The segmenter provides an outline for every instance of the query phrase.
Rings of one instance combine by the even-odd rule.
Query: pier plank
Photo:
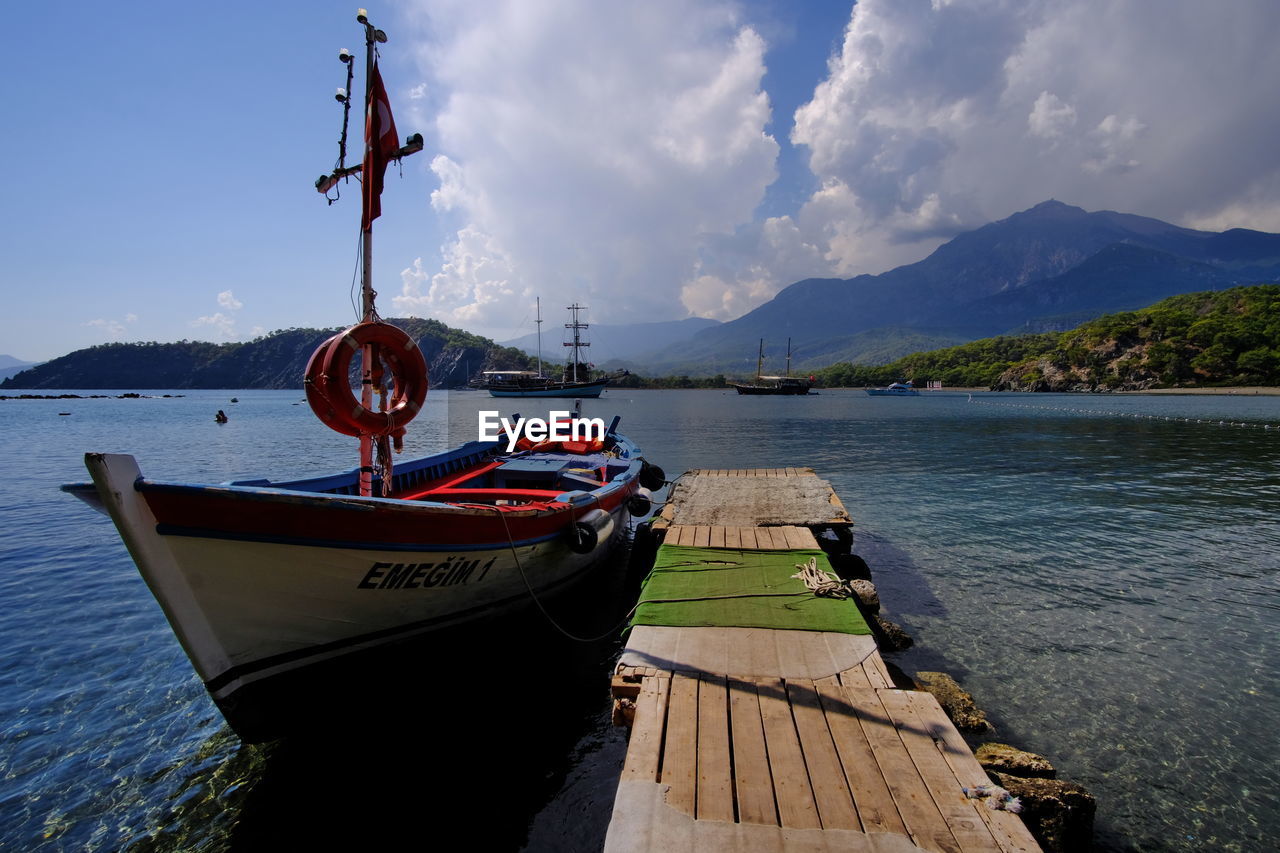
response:
[[[735,792],[739,819],[742,823],[776,825],[779,819],[774,797],[772,775],[769,764],[759,700],[755,683],[731,678],[728,683]]]
[[[989,778],[959,732],[950,721],[935,698],[928,693],[907,691],[906,694],[923,728],[931,737],[940,754],[951,768],[958,785],[974,787],[989,783]],[[991,810],[984,807],[975,807],[978,814],[987,824],[1000,849],[1006,853],[1038,853],[1041,849],[1022,820],[1012,812]]]
[[[989,828],[975,808],[977,803],[966,798],[961,791],[961,787],[950,767],[938,750],[931,736],[921,724],[905,691],[888,690],[879,692],[880,699],[942,817],[963,851],[990,850],[998,846]]]
[[[782,679],[774,678],[754,679],[757,687],[767,750],[772,771],[775,798],[777,803],[780,823],[783,827],[804,828],[817,828],[821,826],[803,756]]]
[[[866,692],[843,690],[846,700],[854,709],[888,789],[907,829],[917,845],[937,853],[961,853],[961,848],[947,826],[917,770],[891,719],[879,699],[879,691]]]
[[[630,735],[630,740],[622,774],[622,780],[655,781],[658,777],[670,681],[667,677],[651,677],[643,679],[637,700],[635,716]]]
[[[734,821],[734,803],[730,753],[727,678],[717,675],[702,675],[698,684],[697,771],[697,792],[696,803],[698,819]]]
[[[742,548],[742,539],[741,528],[736,526],[725,527],[725,547],[730,548]]]
[[[709,526],[699,525],[694,528],[695,534],[693,543],[695,547],[710,547],[711,528]]]
[[[725,526],[712,526],[710,530],[710,547],[715,548],[725,548],[727,539]]]
[[[824,679],[814,683],[836,750],[852,793],[857,812],[865,831],[907,834],[906,827],[880,769],[856,711],[839,684],[830,679]]]
[[[697,759],[698,697],[698,679],[696,674],[677,672],[672,676],[660,780],[669,787],[666,803],[691,816],[695,815]]]
[[[813,681],[794,679],[787,682],[786,688],[822,827],[826,828],[861,829],[861,825]]]

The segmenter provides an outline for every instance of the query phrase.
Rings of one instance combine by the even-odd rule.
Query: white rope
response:
[[[799,571],[791,577],[802,581],[816,596],[845,599],[853,596],[853,592],[849,584],[818,568],[816,557],[811,557],[806,564],[794,564]]]

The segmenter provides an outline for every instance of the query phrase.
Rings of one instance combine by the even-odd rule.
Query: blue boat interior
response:
[[[488,503],[505,505],[553,501],[573,492],[592,492],[612,483],[620,483],[638,475],[642,462],[625,454],[630,450],[624,440],[617,445],[622,454],[561,452],[552,449],[505,453],[497,442],[470,442],[452,450],[399,464],[394,469],[390,497],[394,499],[445,502]],[[322,477],[279,482],[266,479],[238,480],[229,485],[340,495],[359,495],[358,468]],[[380,479],[374,478],[375,494],[380,493]]]

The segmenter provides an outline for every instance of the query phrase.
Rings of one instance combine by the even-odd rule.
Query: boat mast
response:
[[[543,374],[543,370],[541,358],[541,326],[542,320],[540,312],[540,297],[536,298],[536,316],[537,338],[537,353],[538,377],[541,378]]]
[[[349,167],[345,165],[347,122],[349,112],[351,69],[353,58],[345,49],[338,56],[348,68],[348,89],[339,91],[337,99],[344,104],[344,121],[338,166],[331,174],[322,176],[314,183],[318,192],[325,194],[340,181],[363,171],[363,163]],[[376,293],[372,285],[372,218],[366,224],[362,222],[361,323],[380,321],[375,304]],[[365,114],[366,138],[368,134],[370,110],[373,106],[373,77],[377,43],[387,43],[386,33],[369,23],[366,9],[358,9],[357,20],[364,28],[366,41]],[[360,451],[359,492],[361,496],[372,496],[374,436],[362,432],[359,437]],[[374,392],[373,379],[376,367],[372,343],[361,347],[361,405],[371,412]],[[421,134],[414,134],[388,160],[397,160],[423,149]],[[365,139],[366,151],[379,140]],[[381,405],[385,405],[385,395],[381,395]],[[372,176],[364,175],[361,180],[370,180]]]
[[[571,311],[572,323],[565,324],[565,328],[573,330],[573,339],[572,343],[567,342],[563,345],[572,347],[571,361],[566,364],[565,376],[566,381],[579,382],[579,348],[591,345],[580,341],[580,330],[588,328],[588,324],[578,322],[578,311],[586,310],[586,306],[581,306],[575,303],[567,308]],[[570,363],[572,367],[572,379],[568,378]]]
[[[760,339],[756,378],[758,382],[762,374],[763,352],[763,339]]]
[[[785,375],[790,378],[791,350],[791,340],[792,339],[788,338],[787,350],[786,363],[786,371]]]

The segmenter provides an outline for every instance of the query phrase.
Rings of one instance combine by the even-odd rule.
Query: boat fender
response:
[[[665,473],[661,467],[644,462],[639,477],[640,484],[646,488],[652,490],[656,490],[662,488],[666,483],[666,478]]]
[[[595,509],[588,512],[571,525],[567,533],[567,539],[570,550],[580,554],[588,554],[595,550],[600,544],[608,541],[613,531],[613,517],[603,509]]]
[[[648,489],[640,488],[629,498],[627,504],[628,512],[635,518],[643,518],[649,515],[653,508],[651,493]]]

